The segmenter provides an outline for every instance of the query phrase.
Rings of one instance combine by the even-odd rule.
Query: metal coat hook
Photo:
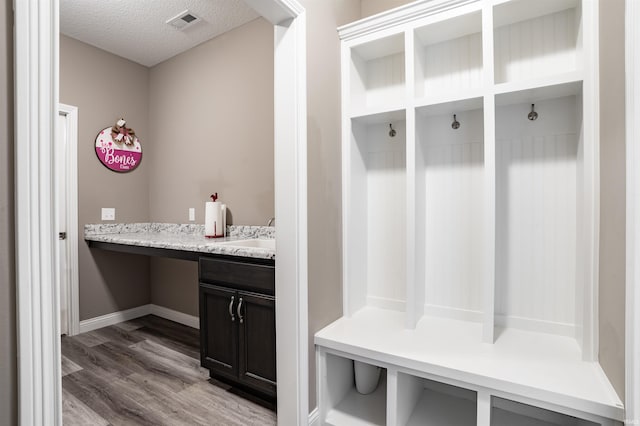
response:
[[[397,133],[395,129],[393,129],[391,122],[389,125],[390,130],[389,131],[389,136],[391,137],[395,137]]]
[[[535,110],[535,105],[533,104],[531,104],[531,111],[527,116],[530,121],[533,121],[537,119],[538,118],[538,114]]]
[[[456,114],[454,114],[453,117],[453,121],[451,125],[452,129],[456,130],[460,127],[460,123],[457,121]]]

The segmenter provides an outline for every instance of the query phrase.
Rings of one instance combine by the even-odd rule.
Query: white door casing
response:
[[[57,295],[54,288],[55,260],[55,216],[52,196],[53,180],[52,142],[55,138],[55,119],[58,112],[58,2],[39,2],[35,0],[14,2],[14,11],[15,141],[15,186],[16,271],[18,370],[18,420],[21,425],[61,424],[60,340]]]
[[[56,275],[59,280],[59,294],[61,318],[61,334],[75,335],[79,333],[79,277],[78,254],[78,233],[77,166],[78,112],[77,107],[63,104],[59,104],[58,126],[57,131],[58,137],[55,152],[54,172],[56,176],[56,184],[54,192],[54,199],[57,205],[58,217],[56,223],[57,227],[55,234],[66,231],[66,240],[58,240],[59,258],[56,264],[60,269]]]
[[[66,232],[67,228],[66,223],[66,168],[66,152],[68,144],[66,130],[66,124],[67,116],[61,113],[57,118],[57,135],[54,147],[54,165],[58,170],[55,174],[54,198],[56,205],[57,218],[56,223],[56,231],[60,237],[56,245],[57,266],[56,281],[56,286],[59,296],[60,334],[64,335],[69,333],[68,321],[69,317],[68,312],[69,301],[67,296],[69,293],[69,279]],[[61,237],[64,233],[65,237]]]
[[[62,425],[59,298],[54,285],[56,269],[56,218],[54,197],[55,168],[52,145],[56,135],[56,117],[58,113],[59,57],[59,0],[50,1],[26,0],[14,3],[15,92],[16,270],[18,346],[18,416],[20,425]],[[296,0],[245,0],[274,25],[275,105],[275,201],[277,220],[278,265],[276,276],[276,290],[279,299],[276,306],[278,387],[278,422],[284,425],[305,425],[308,420],[307,256],[306,171],[306,30],[304,10]]]

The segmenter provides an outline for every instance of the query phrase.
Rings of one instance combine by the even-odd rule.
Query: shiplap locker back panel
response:
[[[460,125],[458,129],[452,129],[453,115],[449,114],[426,115],[417,113],[417,167],[423,168],[420,197],[425,198],[418,203],[424,203],[425,213],[417,219],[425,223],[424,235],[418,236],[424,241],[425,249],[418,257],[418,265],[424,268],[424,281],[415,284],[425,286],[424,313],[441,315],[454,318],[481,321],[482,303],[482,280],[484,268],[483,243],[483,152],[483,112],[480,108],[468,111],[458,111],[455,118]]]
[[[404,121],[387,122],[366,126],[367,138],[359,144],[367,166],[367,256],[368,260],[367,279],[368,284],[367,297],[367,305],[401,311],[405,310],[406,292],[406,235],[405,231],[406,215],[406,129]],[[389,135],[391,129],[390,124],[395,132],[394,138]]]
[[[405,94],[405,67],[404,34],[397,34],[385,39],[359,46],[351,51],[351,82],[352,104],[354,110],[374,107],[392,103],[400,103]]]
[[[386,309],[404,311],[406,300],[406,147],[406,123],[404,111],[351,119],[348,123],[351,130],[351,143],[348,151],[351,165],[346,173],[349,195],[349,210],[355,213],[348,216],[347,242],[345,249],[352,260],[349,267],[345,268],[346,276],[354,283],[345,290],[346,297],[345,314],[349,316],[365,306],[374,306]],[[389,135],[393,128],[394,136]]]
[[[482,19],[480,11],[421,28],[415,31],[415,82],[416,97],[437,96],[449,92],[455,92],[467,89],[479,89],[482,85],[482,62],[483,58],[481,26]]]
[[[535,106],[538,118],[533,121],[526,119],[532,105],[524,104],[498,106],[496,115],[497,223],[496,313],[498,324],[507,325],[571,336],[575,335],[575,315],[577,231],[577,171],[579,134],[581,125],[578,121],[579,104],[575,96],[537,102]]]
[[[496,7],[494,13],[494,23],[496,27],[494,34],[494,49],[495,83],[502,83],[541,77],[566,72],[576,71],[580,68],[579,59],[581,59],[579,52],[581,41],[580,8],[575,1],[559,0],[554,2],[542,1],[540,3],[554,4],[559,10],[551,13],[547,10],[539,16],[532,16],[530,11],[525,15],[520,15],[519,10],[531,4],[523,1],[514,1]]]

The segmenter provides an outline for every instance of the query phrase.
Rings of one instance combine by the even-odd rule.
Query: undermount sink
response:
[[[218,243],[221,245],[250,248],[257,248],[264,249],[275,250],[275,239],[245,239],[243,240],[229,241]]]

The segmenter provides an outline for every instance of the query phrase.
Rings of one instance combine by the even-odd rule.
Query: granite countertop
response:
[[[227,237],[212,239],[204,237],[204,225],[186,224],[144,223],[120,223],[118,224],[85,224],[84,229],[84,239],[90,241],[144,247],[193,252],[265,259],[275,259],[275,250],[265,248],[239,247],[218,244],[223,242],[246,239],[275,239],[275,228],[264,226],[239,226],[233,225],[227,226]]]

